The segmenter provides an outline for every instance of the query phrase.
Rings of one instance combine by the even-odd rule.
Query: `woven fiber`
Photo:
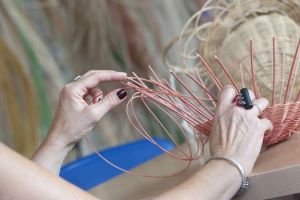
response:
[[[280,69],[282,62],[282,54],[284,55],[283,84],[286,85],[289,73],[292,63],[298,39],[300,35],[299,17],[294,19],[289,16],[290,13],[300,13],[300,6],[292,1],[285,1],[285,5],[280,1],[272,1],[273,4],[265,3],[270,1],[256,1],[252,3],[248,1],[248,3],[242,4],[235,4],[225,18],[216,20],[215,24],[210,27],[209,33],[216,33],[210,34],[205,43],[202,44],[200,49],[204,58],[208,61],[208,64],[213,67],[220,78],[222,75],[216,66],[216,62],[213,56],[218,55],[222,60],[234,78],[239,77],[238,69],[240,62],[250,70],[249,61],[249,39],[253,37],[254,59],[254,70],[257,83],[264,97],[270,98],[272,90],[272,67],[273,63],[272,58],[272,41],[270,38],[275,37],[277,42],[275,50],[276,54],[276,73],[278,78],[280,74]],[[278,90],[276,97],[279,98],[280,89],[281,83],[277,77],[276,87]],[[298,92],[300,85],[300,79],[297,79],[294,84],[295,88],[293,91]],[[248,83],[251,81],[246,79],[245,82]],[[295,92],[292,96],[296,96]]]

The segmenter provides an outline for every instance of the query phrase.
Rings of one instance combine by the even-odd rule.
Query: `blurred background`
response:
[[[193,13],[200,9],[204,1],[200,0],[95,0],[0,0],[0,118],[0,140],[23,155],[30,157],[46,135],[52,119],[60,90],[65,83],[72,81],[75,77],[93,69],[112,69],[129,73],[134,72],[146,78],[149,74],[148,65],[152,66],[161,77],[166,76],[168,71],[162,60],[162,54],[167,45],[180,31],[185,23]],[[104,117],[90,135],[96,147],[100,149],[124,143],[142,137],[129,125],[125,111],[125,103]],[[136,103],[136,109],[142,122],[147,122],[146,125],[151,134],[160,136],[159,130],[147,114],[143,114],[143,107]],[[69,160],[78,155],[90,153],[92,151],[83,143],[71,155]],[[177,132],[176,128],[169,127],[176,136]],[[178,58],[170,52],[168,57]],[[176,140],[181,141],[179,133]]]

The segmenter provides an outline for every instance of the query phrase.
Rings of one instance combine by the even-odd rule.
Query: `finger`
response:
[[[103,97],[103,93],[101,89],[100,91],[100,89],[95,87],[96,88],[93,88],[89,90],[88,90],[86,94],[85,93],[83,97],[84,101],[88,104],[91,104],[91,102],[96,103],[100,101]]]
[[[117,72],[113,70],[89,70],[89,71],[81,76],[83,78],[91,75],[92,74],[93,74],[99,71],[106,72]]]
[[[90,104],[91,100],[89,97],[89,91],[83,96],[83,100],[88,104]]]
[[[89,90],[89,92],[90,96],[94,98],[95,97],[99,96],[103,94],[102,90],[96,87],[92,88]]]
[[[123,72],[107,71],[101,70],[99,70],[94,73],[91,73],[89,76],[83,77],[77,81],[73,83],[75,88],[80,89],[89,89],[97,86],[100,82],[119,81],[124,80],[127,78],[127,74]]]
[[[87,77],[88,76],[96,72],[94,71],[96,70],[91,70],[81,76],[81,78]]]
[[[220,95],[219,93],[218,102],[218,106],[225,106],[232,105],[233,101],[236,96],[235,88],[233,86],[229,85],[224,85],[222,89]]]
[[[265,118],[264,118],[260,120],[263,125],[264,131],[264,132],[269,130],[270,132],[273,128],[273,125],[270,120],[269,120]]]
[[[101,119],[103,115],[119,104],[126,99],[127,95],[128,95],[128,91],[124,89],[119,89],[121,90],[116,90],[109,93],[102,99],[103,100],[90,106],[89,107],[90,110],[92,110],[93,116],[95,121],[97,121]]]
[[[247,111],[249,111],[249,112],[254,114],[254,115],[258,116],[266,109],[269,104],[268,100],[264,98],[259,98],[261,99],[257,99],[252,102],[253,104],[253,108]]]
[[[253,91],[248,89],[246,90],[248,91],[251,102],[255,99],[255,96]],[[237,96],[235,100],[238,101],[244,101],[244,98],[241,94]]]
[[[90,89],[89,91],[91,98],[92,96],[93,102],[94,103],[96,103],[100,101],[103,97],[103,91],[100,89],[95,87],[95,88]]]

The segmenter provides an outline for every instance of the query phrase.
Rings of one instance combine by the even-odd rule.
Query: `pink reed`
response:
[[[126,87],[134,90],[135,92],[128,102],[126,108],[128,118],[133,127],[144,137],[150,142],[166,153],[169,156],[175,159],[184,161],[188,164],[181,170],[166,176],[157,176],[137,173],[126,170],[119,167],[109,161],[101,155],[94,149],[101,158],[114,167],[125,172],[137,175],[156,178],[162,178],[175,176],[185,171],[190,165],[193,160],[200,159],[203,155],[203,148],[211,131],[213,116],[216,109],[217,99],[208,86],[202,79],[198,70],[195,70],[194,75],[186,73],[186,77],[193,83],[202,90],[204,96],[200,97],[195,94],[183,80],[170,69],[171,74],[180,85],[188,94],[184,94],[171,87],[169,83],[165,80],[160,79],[153,69],[149,65],[149,68],[154,78],[150,77],[149,79],[142,78],[133,73],[133,76],[128,78],[128,82],[124,83]],[[276,41],[273,37],[272,68],[273,79],[272,82],[272,93],[270,101],[271,103],[269,107],[261,113],[259,117],[269,119],[273,125],[273,130],[265,132],[264,141],[264,145],[269,146],[274,145],[289,138],[293,134],[300,128],[300,90],[293,101],[287,103],[288,97],[291,92],[292,75],[295,71],[297,60],[299,56],[300,38],[297,45],[286,86],[284,87],[283,75],[284,55],[282,53],[280,69],[280,81],[281,85],[280,98],[276,104],[275,100],[276,92],[275,88],[276,82],[276,72],[275,68],[276,64]],[[145,129],[135,113],[135,108],[134,101],[141,100],[145,107],[158,123],[180,152],[181,156],[176,155],[172,152],[165,149],[158,144]],[[250,45],[250,71],[243,67],[241,62],[239,68],[240,76],[236,81],[231,75],[225,66],[217,56],[214,56],[221,69],[234,87],[237,94],[239,93],[238,82],[245,88],[245,75],[248,74],[256,99],[261,97],[256,81],[254,66],[254,58],[253,43],[251,38]],[[179,128],[188,146],[188,152],[185,152],[183,148],[177,143],[165,126],[159,119],[149,106],[150,103],[158,108],[170,118]],[[208,76],[214,84],[218,92],[222,87],[222,81],[218,79],[216,75],[211,68],[200,55],[196,53]],[[193,139],[194,137],[197,145],[195,153],[192,150],[192,146],[180,122],[175,116],[187,122],[190,126],[194,128]],[[246,73],[242,71],[246,69]]]

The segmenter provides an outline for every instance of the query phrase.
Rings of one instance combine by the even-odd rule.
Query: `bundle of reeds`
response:
[[[263,96],[269,99],[272,111],[269,110],[265,116],[269,118],[274,115],[277,115],[276,125],[284,127],[294,118],[296,128],[298,123],[296,118],[297,109],[297,105],[291,105],[299,100],[299,62],[300,12],[300,1],[292,0],[285,1],[281,0],[272,1],[264,0],[255,1],[249,0],[241,1],[243,0],[225,1],[220,0],[218,1],[207,1],[205,5],[188,20],[181,33],[169,46],[170,49],[175,42],[183,45],[179,54],[183,61],[179,63],[171,62],[166,53],[165,62],[178,73],[189,72],[198,69],[203,82],[214,95],[218,91],[216,86],[212,80],[207,75],[205,65],[209,67],[222,84],[232,84],[226,73],[220,66],[220,59],[236,84],[237,88],[247,87],[253,89],[257,97]],[[268,139],[268,144],[274,144],[285,139],[290,135],[296,132],[297,128],[290,132],[287,132],[282,135],[276,131],[277,136],[269,135]],[[204,20],[205,15],[210,15],[209,19]],[[278,113],[284,113],[278,117]],[[201,57],[200,61],[197,52]],[[276,139],[269,139],[274,136]]]

